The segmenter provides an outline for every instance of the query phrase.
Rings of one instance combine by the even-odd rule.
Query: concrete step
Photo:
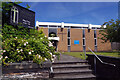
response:
[[[82,71],[84,70],[80,70],[76,71],[78,70],[75,70],[71,71],[67,71],[57,72],[59,71],[51,73],[53,76],[53,77],[62,76],[68,76],[69,74],[69,76],[82,75],[86,75],[87,73],[87,75],[92,73],[92,71],[90,70]]]
[[[87,74],[85,75],[77,75],[71,76],[69,75],[65,76],[67,75],[63,76],[57,76],[53,77],[53,79],[60,80],[95,80],[95,78],[97,77],[92,74]]]
[[[90,68],[90,65],[70,65],[72,66],[68,65],[63,65],[59,66],[53,66],[53,71],[56,71],[54,72],[59,71],[63,71],[76,70],[85,70]]]
[[[90,65],[58,65],[60,66],[56,65],[58,66],[53,66],[52,65],[53,69],[60,68],[58,69],[63,68],[79,68],[86,67],[90,67]]]
[[[52,66],[61,65],[73,65],[71,64],[75,65],[79,65],[82,64],[80,65],[88,64],[88,61],[59,61],[61,62],[56,62],[52,63]]]
[[[64,73],[62,74],[67,73],[78,73],[82,72],[80,73],[85,72],[92,72],[92,70],[88,69],[84,69],[80,70],[65,70],[67,71],[63,70],[55,71],[52,73],[57,74],[61,74]]]

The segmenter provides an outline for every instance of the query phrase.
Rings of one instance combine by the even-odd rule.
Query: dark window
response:
[[[70,45],[70,39],[68,39],[68,45]]]
[[[85,30],[83,28],[83,38],[85,38]]]
[[[39,27],[49,27],[46,25],[39,25]]]
[[[70,29],[68,29],[68,37],[70,37]]]
[[[17,20],[18,15],[16,11],[15,17],[15,21],[17,21]]]
[[[85,39],[83,39],[83,46],[85,46]]]
[[[69,26],[64,26],[64,28],[69,28]]]
[[[97,39],[93,39],[95,40],[95,47],[97,44]]]
[[[56,27],[58,26],[52,25],[48,26],[51,27]]]
[[[96,34],[96,30],[94,30],[94,38],[97,38]]]

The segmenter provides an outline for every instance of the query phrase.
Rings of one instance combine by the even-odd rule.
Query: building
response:
[[[101,39],[99,39],[97,38],[102,36],[98,34],[100,33],[99,32],[101,25],[84,24],[77,24],[63,23],[65,22],[60,23],[46,22],[38,22],[37,20],[36,25],[38,28],[38,30],[43,29],[44,34],[48,37],[48,39],[52,41],[53,44],[57,51],[63,51],[67,52],[78,51],[85,51],[83,50],[89,51],[88,47],[89,47],[94,51],[111,51],[111,44],[110,42],[104,43],[103,44]]]
[[[13,5],[9,5],[10,9],[8,15],[9,13],[9,16],[7,20],[8,20],[7,23],[11,25],[19,25],[30,28],[34,28],[35,26],[35,12],[21,6],[11,2],[10,3],[6,2],[3,3],[11,4]],[[4,20],[4,15],[3,17],[3,22]]]

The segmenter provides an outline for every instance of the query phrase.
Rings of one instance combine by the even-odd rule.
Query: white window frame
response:
[[[11,20],[13,23],[18,23],[18,15],[19,15],[19,12],[18,9],[14,6],[11,8]],[[17,12],[17,19],[16,19],[16,12]],[[15,12],[12,14],[12,11]],[[17,20],[17,21],[16,21]]]

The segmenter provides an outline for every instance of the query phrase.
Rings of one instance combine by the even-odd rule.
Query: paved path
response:
[[[86,60],[82,60],[82,59],[71,56],[62,54],[60,54],[60,60],[55,60],[55,62],[65,62],[63,61],[67,62],[66,61],[68,62],[71,61],[69,62],[74,61],[72,62],[77,61],[84,61]]]

